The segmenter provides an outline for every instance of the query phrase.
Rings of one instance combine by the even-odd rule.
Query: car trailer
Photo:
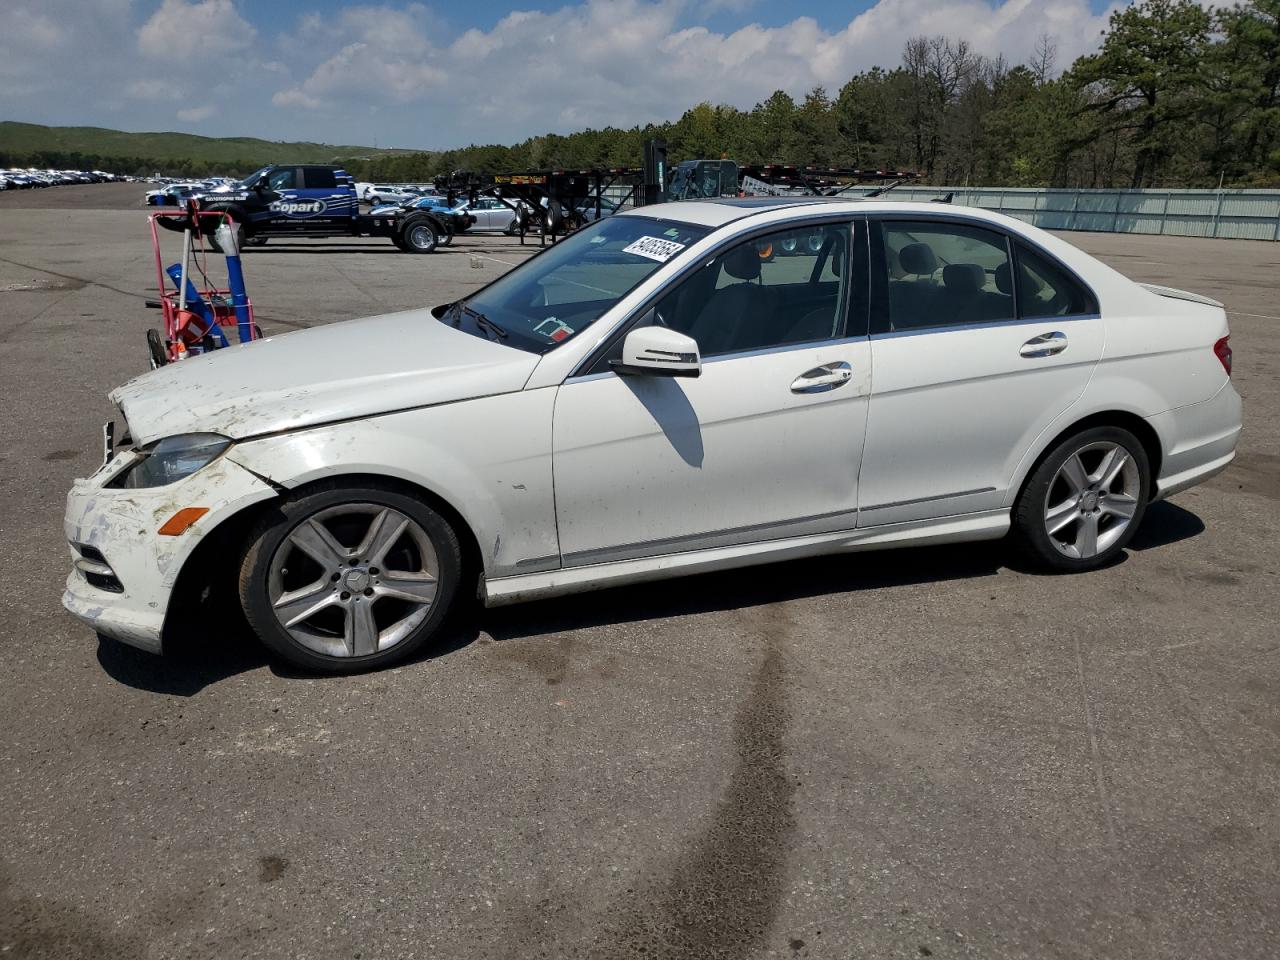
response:
[[[879,184],[880,193],[905,180],[919,178],[913,171],[873,170],[852,167],[778,164],[741,165],[730,159],[683,161],[668,173],[666,142],[655,137],[645,143],[644,166],[636,168],[547,169],[491,174],[460,171],[435,177],[434,184],[452,206],[464,198],[473,202],[480,196],[495,198],[514,211],[522,245],[528,232],[534,232],[533,214],[538,214],[536,229],[541,244],[577,229],[589,220],[582,214],[594,205],[594,219],[601,218],[605,192],[622,186],[628,189],[622,199],[608,198],[612,204],[642,206],[666,201],[755,195],[834,196],[858,184]]]
[[[462,171],[436,177],[434,183],[437,190],[444,194],[451,208],[463,199],[473,202],[480,196],[492,197],[514,211],[521,244],[528,233],[537,232],[541,244],[577,229],[587,221],[580,212],[594,207],[595,219],[601,217],[605,191],[622,186],[628,187],[625,195],[612,203],[643,205],[644,170],[637,168],[589,168],[579,170],[547,169],[510,173],[484,174]]]
[[[820,196],[831,197],[860,184],[894,184],[918,178],[918,174],[910,171],[872,170],[851,167],[777,164],[740,165],[731,160],[691,160],[680,163],[674,170],[665,197],[668,201],[731,196],[771,195],[776,196]]]

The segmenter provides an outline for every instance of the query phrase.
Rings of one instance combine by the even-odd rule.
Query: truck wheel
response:
[[[428,221],[424,219],[409,222],[402,230],[400,234],[406,252],[422,254],[433,253],[439,243],[439,238],[435,227]]]

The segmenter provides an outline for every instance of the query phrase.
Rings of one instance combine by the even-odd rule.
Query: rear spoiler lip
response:
[[[1151,292],[1160,296],[1202,304],[1225,309],[1224,304],[1211,298],[1190,292],[1160,285],[1143,283],[1142,287]]]

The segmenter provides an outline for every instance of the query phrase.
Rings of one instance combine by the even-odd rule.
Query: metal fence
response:
[[[903,185],[895,188],[888,196],[895,200],[929,200],[953,193],[953,203],[990,209],[1048,229],[1246,239],[1280,241],[1280,190],[1136,190],[928,187]],[[863,195],[872,188],[848,190],[848,195]]]

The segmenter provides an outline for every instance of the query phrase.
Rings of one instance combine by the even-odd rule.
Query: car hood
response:
[[[521,390],[537,363],[539,356],[464,333],[438,321],[429,310],[423,309],[333,324],[272,337],[172,363],[131,380],[110,395],[124,415],[135,443],[142,445],[166,436],[196,432],[211,432],[238,439],[343,420]]]

